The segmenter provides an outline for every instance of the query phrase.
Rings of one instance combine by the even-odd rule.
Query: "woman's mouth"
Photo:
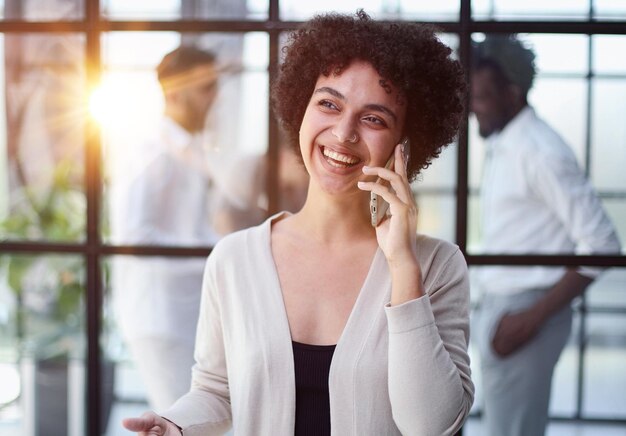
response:
[[[326,161],[332,166],[336,168],[347,168],[352,167],[356,165],[362,161],[354,156],[349,155],[337,152],[329,149],[329,148],[322,146],[322,153]]]

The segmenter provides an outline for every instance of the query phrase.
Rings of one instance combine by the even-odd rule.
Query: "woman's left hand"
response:
[[[416,234],[418,209],[409,184],[405,165],[400,144],[394,150],[395,156],[394,171],[380,167],[363,167],[363,173],[369,175],[379,177],[383,180],[387,181],[389,186],[374,182],[359,182],[358,187],[363,190],[375,193],[389,203],[389,209],[387,215],[376,228],[376,232],[378,243],[386,257],[391,271],[394,291],[397,287],[406,288],[416,287],[407,282],[413,282],[413,277],[406,277],[407,274],[413,274],[417,279],[415,297],[422,296],[423,292],[416,250]],[[402,285],[396,286],[398,280],[402,281]],[[392,294],[392,305],[394,299]]]

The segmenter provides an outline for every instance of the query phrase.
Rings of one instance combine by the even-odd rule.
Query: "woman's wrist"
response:
[[[183,434],[182,428],[172,421],[165,417],[162,416],[160,417],[167,421],[167,422],[172,425],[169,425],[170,428],[175,427],[179,434],[182,436]]]
[[[402,304],[411,300],[419,298],[425,294],[422,280],[421,269],[417,262],[408,262],[400,264],[396,263],[390,266],[390,272],[392,283],[391,306]]]

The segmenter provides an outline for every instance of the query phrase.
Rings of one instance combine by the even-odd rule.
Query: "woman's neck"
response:
[[[294,221],[302,229],[307,232],[308,236],[316,239],[319,243],[334,244],[343,244],[363,240],[376,238],[375,232],[370,223],[369,210],[369,197],[366,192],[342,195],[332,195],[318,190],[310,186],[306,200],[302,210],[293,216]]]

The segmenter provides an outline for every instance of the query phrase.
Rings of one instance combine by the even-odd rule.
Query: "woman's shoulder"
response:
[[[459,247],[455,244],[451,242],[441,239],[424,234],[417,234],[417,246],[418,250],[427,253],[449,254],[450,255],[457,251],[459,251]]]
[[[440,239],[424,235],[418,235],[417,244],[418,259],[422,268],[423,277],[426,288],[430,296],[441,295],[441,289],[449,289],[451,284],[459,285],[466,292],[462,292],[458,295],[468,295],[469,289],[469,280],[467,264],[463,255],[458,246],[450,242]]]
[[[448,241],[423,234],[418,234],[416,246],[419,261],[422,266],[426,266],[430,269],[441,269],[451,262],[465,264],[465,259],[457,245]]]
[[[267,254],[267,251],[270,246],[270,240],[273,222],[289,216],[289,212],[280,212],[268,218],[260,224],[228,234],[220,239],[212,250],[211,255],[217,258],[232,257],[236,257],[242,260],[247,256],[253,259],[260,254]]]
[[[263,243],[269,234],[269,219],[258,225],[236,231],[224,236],[217,242],[212,251],[211,255],[225,256],[230,255],[241,255],[243,250],[249,250]]]

